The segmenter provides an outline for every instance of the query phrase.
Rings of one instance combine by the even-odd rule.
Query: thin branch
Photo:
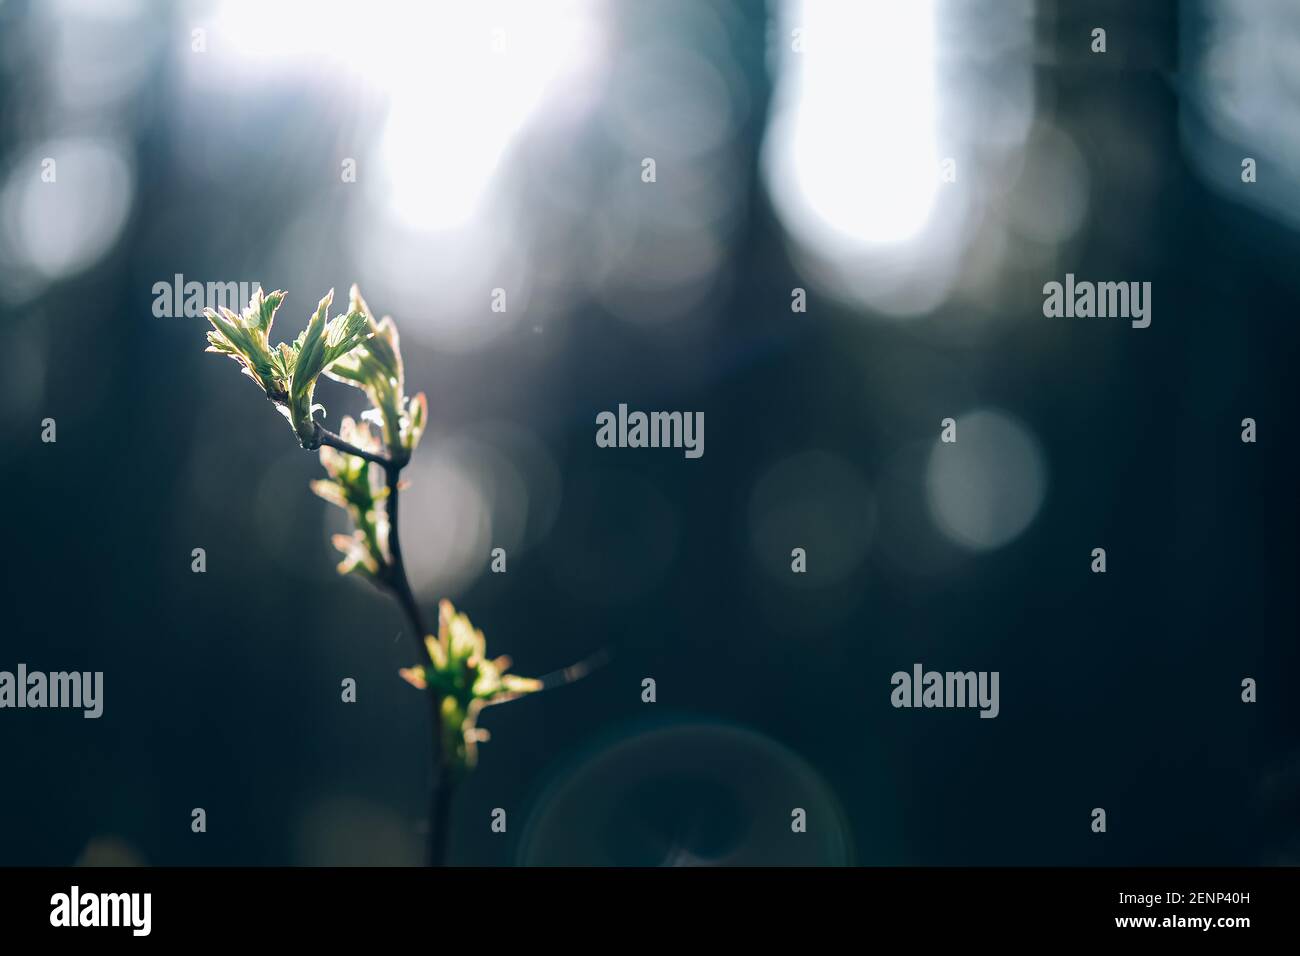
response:
[[[433,665],[423,639],[430,633],[409,582],[402,551],[399,530],[400,470],[409,462],[409,454],[393,456],[369,452],[354,445],[316,422],[315,439],[312,449],[326,445],[383,467],[387,489],[388,541],[389,560],[379,573],[379,579],[393,594],[407,618],[419,659]],[[431,788],[429,815],[429,865],[442,866],[446,865],[450,811],[455,785],[452,769],[443,741],[442,700],[430,682],[427,691],[431,712],[434,784]]]
[[[386,503],[388,514],[388,546],[390,561],[384,572],[384,579],[403,609],[413,630],[420,657],[432,665],[423,639],[429,632],[425,626],[421,610],[410,586],[404,563],[399,532],[400,465],[384,459],[385,476],[388,492]],[[426,690],[430,704],[433,738],[435,783],[432,789],[429,816],[429,864],[442,867],[446,862],[450,810],[454,789],[452,770],[444,745],[441,699],[430,681]]]
[[[316,428],[315,442],[307,450],[315,450],[322,445],[326,445],[362,459],[383,465],[387,472],[394,464],[393,460],[385,455],[364,450],[346,441],[340,436],[315,422]],[[395,526],[395,520],[391,523]]]
[[[447,861],[450,812],[453,801],[455,785],[451,768],[445,759],[437,770],[437,782],[431,798],[430,817],[431,834],[430,841],[430,865],[436,867],[447,866]]]
[[[410,585],[403,558],[399,533],[399,478],[401,469],[409,463],[410,451],[399,446],[390,454],[366,451],[314,421],[311,441],[302,443],[306,450],[317,450],[323,445],[381,466],[384,470],[387,488],[388,538],[388,561],[380,567],[377,580],[393,593],[408,620],[419,659],[432,666],[432,661],[424,640],[429,633],[419,606]],[[446,864],[450,810],[456,784],[450,753],[445,745],[441,697],[430,681],[427,685],[432,721],[432,761],[435,778],[432,785],[429,818],[429,865],[442,866]],[[290,396],[277,385],[272,389],[265,386],[267,399],[285,411]]]
[[[384,467],[387,490],[386,504],[388,516],[388,547],[390,562],[386,570],[386,580],[415,631],[415,638],[420,644],[421,657],[428,657],[422,639],[431,632],[425,626],[422,613],[411,589],[404,564],[399,531],[399,480],[400,468],[393,465],[386,458],[379,461]]]

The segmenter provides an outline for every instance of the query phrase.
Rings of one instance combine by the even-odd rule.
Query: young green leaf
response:
[[[281,290],[265,294],[258,288],[241,316],[225,308],[203,312],[214,329],[207,334],[209,350],[235,359],[285,415],[304,447],[316,447],[319,443],[313,413],[318,406],[313,403],[314,389],[319,376],[372,335],[366,316],[356,310],[327,321],[327,314],[333,291],[322,299],[306,328],[291,345],[282,343],[272,349],[268,337],[277,311],[286,296]]]
[[[290,422],[304,447],[315,447],[317,434],[313,413],[317,406],[313,404],[314,389],[320,375],[371,336],[365,316],[359,312],[350,312],[330,320],[326,318],[334,294],[332,289],[319,303],[306,328],[291,348],[292,358],[286,353],[285,362],[291,365],[288,386],[288,405]]]
[[[423,431],[427,415],[427,401],[421,393],[412,401],[404,393],[404,371],[396,325],[389,316],[377,322],[356,285],[350,289],[349,313],[361,313],[365,318],[370,335],[363,345],[343,356],[325,372],[329,377],[362,390],[374,407],[378,421],[383,430],[384,443],[393,459],[404,460],[413,452]]]
[[[325,500],[347,511],[354,529],[354,536],[336,535],[335,544],[344,553],[345,559],[339,566],[340,573],[360,572],[370,577],[376,577],[389,565],[387,513],[381,504],[388,492],[370,461],[323,444],[320,449],[320,459],[328,477],[311,482],[311,490]],[[341,423],[340,437],[351,445],[366,451],[377,452],[380,447],[378,440],[364,423],[359,425],[346,416]]]
[[[245,374],[254,380],[272,400],[281,401],[286,393],[287,376],[269,344],[268,337],[275,313],[285,297],[285,292],[277,291],[266,294],[259,288],[254,293],[247,308],[239,316],[224,307],[217,311],[205,309],[204,314],[214,329],[206,335],[209,343],[208,351],[226,355],[240,363]]]
[[[439,606],[439,635],[424,639],[429,658],[428,663],[400,670],[401,676],[418,689],[427,689],[431,686],[441,699],[441,711],[446,752],[454,757],[454,766],[461,773],[473,768],[477,758],[477,744],[487,740],[487,733],[477,727],[477,717],[484,707],[502,703],[541,689],[541,681],[505,674],[511,663],[507,656],[489,660],[486,655],[486,642],[481,630],[474,628],[467,615],[457,611],[449,600],[442,600]]]

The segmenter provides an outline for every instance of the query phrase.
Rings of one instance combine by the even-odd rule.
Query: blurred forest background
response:
[[[1279,3],[821,2],[315,3],[0,1],[0,482],[7,505],[0,668],[104,671],[105,713],[0,712],[0,864],[402,864],[419,862],[428,779],[427,708],[396,672],[412,662],[398,608],[334,569],[340,514],[307,491],[320,465],[230,362],[204,353],[204,319],[155,314],[155,283],[247,281],[289,291],[275,330],[290,339],[324,291],[358,282],[373,308],[399,322],[410,390],[429,393],[432,420],[403,501],[403,541],[424,606],[450,596],[522,674],[541,674],[606,649],[611,662],[581,682],[484,713],[492,738],[455,808],[452,862],[467,864],[1199,864],[1300,863],[1294,381],[1300,214],[1300,10]],[[1000,671],[1001,715],[892,709],[889,675],[918,661],[931,669]],[[706,455],[596,448],[595,415],[618,406],[705,412]],[[1153,282],[1152,323],[1042,317],[1043,283],[1079,279]],[[317,391],[333,428],[361,399],[330,382]],[[958,420],[958,454],[935,454],[942,418]],[[790,808],[808,809],[808,834],[790,833]],[[1091,808],[1107,808],[1109,833],[1090,833]],[[1089,573],[1092,548],[1107,548],[1108,573]],[[1240,702],[1242,678],[1259,680],[1259,703]],[[507,835],[489,831],[493,807],[509,811]],[[791,548],[807,549],[808,573],[790,573]],[[508,573],[488,571],[493,547],[507,549]],[[1258,420],[1258,444],[1239,441],[1245,416]],[[357,703],[340,702],[342,678],[358,680]],[[190,832],[193,807],[206,808],[208,833]],[[57,420],[57,444],[40,442],[45,417]],[[194,547],[206,549],[207,573],[190,572]],[[657,681],[657,703],[641,702],[642,678]]]

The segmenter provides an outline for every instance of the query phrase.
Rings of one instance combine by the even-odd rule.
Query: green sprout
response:
[[[270,345],[271,326],[286,293],[256,291],[242,315],[224,308],[204,313],[214,329],[207,334],[210,351],[235,359],[289,422],[302,447],[318,450],[327,477],[311,482],[313,492],[348,513],[352,531],[333,538],[343,557],[338,572],[358,575],[395,596],[409,621],[421,661],[399,674],[429,697],[434,725],[432,739],[439,777],[431,808],[430,859],[435,865],[445,861],[449,807],[455,783],[476,765],[477,746],[489,737],[476,723],[481,709],[542,689],[544,682],[507,674],[509,658],[488,659],[485,638],[448,600],[440,602],[438,636],[430,635],[406,575],[398,532],[399,476],[419,444],[428,420],[428,404],[423,392],[408,399],[397,328],[389,316],[377,321],[354,284],[346,313],[328,318],[333,292],[326,295],[292,344]],[[359,389],[372,405],[358,421],[344,416],[338,435],[316,420],[315,386],[322,375]]]
[[[457,611],[449,600],[442,600],[439,606],[439,632],[437,637],[425,637],[425,643],[431,665],[419,665],[399,671],[401,676],[418,689],[431,689],[440,696],[445,737],[442,745],[454,755],[456,767],[461,772],[472,769],[476,761],[476,745],[489,739],[487,731],[477,728],[477,716],[484,706],[502,703],[542,689],[542,681],[506,674],[512,661],[503,656],[491,661],[486,655],[486,642],[482,631],[473,627],[468,616]]]
[[[218,312],[206,308],[204,315],[214,327],[208,334],[209,351],[227,355],[241,364],[244,372],[257,383],[288,419],[304,448],[314,448],[319,446],[319,427],[314,420],[315,409],[323,407],[313,404],[314,389],[320,375],[374,334],[367,316],[357,310],[326,320],[333,297],[333,289],[321,301],[304,330],[291,345],[282,342],[274,348],[269,347],[269,336],[276,312],[285,298],[285,292],[277,291],[265,296],[259,288],[241,316],[224,307]]]
[[[343,452],[329,445],[321,445],[320,459],[328,477],[311,482],[310,488],[323,499],[342,508],[348,513],[354,530],[351,535],[335,535],[332,542],[346,556],[337,568],[341,574],[356,572],[374,581],[378,581],[382,569],[392,561],[386,547],[388,535],[387,514],[380,505],[389,493],[378,473],[372,473],[370,460]],[[364,422],[358,426],[351,417],[344,417],[340,431],[341,439],[359,448],[377,454],[381,447]]]
[[[386,317],[377,324],[355,285],[350,290],[349,314],[358,314],[364,317],[368,334],[363,346],[351,350],[324,370],[329,377],[361,389],[369,399],[382,427],[384,444],[393,457],[409,456],[414,450],[422,434],[427,417],[427,402],[422,392],[409,403],[404,393],[404,373],[397,330],[391,318]]]

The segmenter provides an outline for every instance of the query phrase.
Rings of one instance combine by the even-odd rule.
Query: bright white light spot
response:
[[[587,62],[593,42],[589,29],[572,8],[520,2],[504,6],[501,19],[492,20],[472,4],[458,12],[454,32],[482,38],[478,45],[452,46],[436,55],[411,58],[408,70],[393,87],[394,99],[382,143],[382,158],[390,179],[392,207],[406,223],[433,230],[461,226],[477,212],[505,152],[544,99],[556,79]]]
[[[371,0],[363,6],[347,0],[226,0],[217,21],[217,35],[244,57],[287,66],[340,70],[356,75],[390,97],[389,114],[379,138],[379,169],[371,175],[363,164],[358,179],[378,189],[400,221],[420,229],[437,231],[461,227],[477,214],[505,152],[560,80],[580,75],[592,61],[597,45],[590,0],[542,4],[524,0],[479,4],[424,3],[413,0]]]
[[[865,2],[812,2],[795,4],[785,21],[802,30],[803,52],[793,52],[789,30],[782,33],[783,69],[777,95],[777,110],[765,144],[765,171],[769,190],[786,224],[809,240],[840,244],[903,242],[919,233],[929,220],[938,186],[938,158],[936,138],[934,7],[932,0]]]

